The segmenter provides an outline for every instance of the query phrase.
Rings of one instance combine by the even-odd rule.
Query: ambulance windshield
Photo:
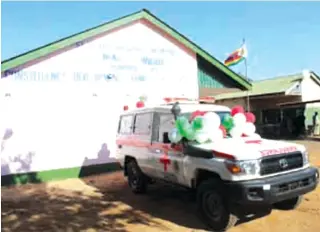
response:
[[[223,118],[227,115],[230,115],[230,112],[226,111],[217,111],[219,112],[215,111],[210,111],[208,112],[213,112],[219,115],[219,116],[222,122]],[[191,114],[193,113],[191,112],[187,112],[189,113],[182,113],[181,116],[185,116],[186,118],[190,118]]]

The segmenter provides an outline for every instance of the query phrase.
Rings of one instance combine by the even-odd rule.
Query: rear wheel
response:
[[[128,182],[129,186],[134,193],[145,193],[147,189],[147,179],[145,175],[143,174],[136,161],[135,160],[131,160],[127,163],[127,167]]]
[[[212,179],[201,183],[197,191],[197,198],[198,210],[202,219],[207,224],[216,232],[225,231],[234,226],[237,222],[238,218],[230,212],[227,202],[227,198],[226,200],[221,189],[221,185],[218,180]]]
[[[297,197],[283,201],[275,203],[274,206],[276,209],[283,210],[293,210],[297,208],[301,203],[303,198],[302,196],[299,196]]]

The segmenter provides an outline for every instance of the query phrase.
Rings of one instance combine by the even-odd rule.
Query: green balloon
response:
[[[178,117],[176,121],[176,127],[181,135],[182,135],[184,138],[186,134],[186,130],[190,127],[190,124],[187,118],[185,117]]]
[[[195,117],[193,121],[192,122],[192,126],[193,130],[199,130],[203,128],[203,118],[199,117]]]
[[[191,141],[195,140],[195,136],[196,134],[194,130],[190,127],[190,128],[187,129],[185,134],[185,138]]]
[[[233,118],[229,115],[227,115],[223,118],[222,123],[222,124],[226,129],[228,131],[232,129],[234,125]]]
[[[195,131],[192,126],[189,122],[188,118],[184,117],[178,117],[176,121],[176,127],[181,136],[191,141],[194,140],[195,140]]]

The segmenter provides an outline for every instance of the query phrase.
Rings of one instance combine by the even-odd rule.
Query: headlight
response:
[[[225,164],[228,170],[233,174],[242,175],[240,174],[245,174],[254,175],[259,174],[260,170],[260,164],[259,160],[248,160],[246,161],[226,161]]]
[[[304,151],[302,154],[303,161],[303,165],[305,165],[309,163],[309,155],[307,151]]]

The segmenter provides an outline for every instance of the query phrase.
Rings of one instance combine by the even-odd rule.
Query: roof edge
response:
[[[303,73],[301,72],[297,73],[294,73],[287,75],[276,76],[274,77],[263,79],[258,80],[253,82],[254,83],[259,83],[265,81],[271,81],[280,79],[291,78],[295,76],[297,76],[297,80],[300,79],[304,78],[303,77]]]
[[[82,31],[71,35],[63,38],[46,44],[31,50],[25,52],[15,56],[9,58],[5,60],[1,61],[1,64],[8,62],[12,60],[28,54],[32,52],[36,51],[51,45],[58,43],[62,41],[67,40],[75,36],[85,33],[103,26],[125,18],[130,17],[132,16],[146,11],[147,10],[143,9],[127,15],[126,15],[116,19],[111,20],[105,23],[103,23],[88,29]]]
[[[320,76],[313,71],[310,71],[311,75],[312,75],[319,79],[320,81]]]
[[[297,105],[309,104],[316,103],[320,103],[320,99],[316,99],[316,100],[305,101],[297,102],[298,101],[294,102],[282,103],[277,104],[278,106],[282,106]]]
[[[319,86],[320,84],[320,78],[314,71],[310,71],[310,76]]]
[[[10,69],[18,67],[29,62],[51,54],[56,51],[76,43],[110,30],[127,24],[137,19],[145,18],[173,37],[204,59],[224,73],[236,82],[246,90],[252,90],[252,84],[216,59],[206,51],[183,35],[148,11],[147,9],[143,9],[134,13],[115,19],[83,31],[55,41],[13,57],[7,59],[1,62],[1,72],[4,72]]]
[[[71,35],[44,45],[28,51],[5,60],[1,61],[1,72],[5,71],[11,68],[15,68],[16,67],[25,64],[23,63],[22,63],[13,67],[11,67],[9,62],[13,62],[15,60],[20,59],[25,56],[31,54],[32,52],[36,52],[46,48],[50,46],[57,45],[64,42],[74,38],[79,37],[85,33],[88,33],[100,28],[117,22],[120,20],[124,20],[136,16],[138,20],[139,16],[146,10],[142,10],[138,11],[124,16],[116,19],[111,20],[107,22],[96,26]],[[59,46],[55,46],[59,48],[55,49],[60,49],[74,43],[70,43],[67,45],[65,45],[60,48]],[[95,33],[91,36],[97,35],[96,34],[100,34],[101,32],[97,33]],[[81,41],[80,37],[79,39],[74,42],[78,42]],[[52,53],[52,51],[51,51],[44,55],[46,55]],[[126,22],[122,24],[125,24],[129,22]],[[118,25],[114,26],[118,28]],[[84,39],[88,38],[89,37],[85,37]],[[10,67],[5,67],[8,66]]]
[[[284,90],[282,91],[269,93],[255,94],[251,94],[249,93],[248,97],[258,97],[269,96],[274,95],[285,94],[286,91]],[[223,94],[215,96],[218,102],[220,100],[225,100],[236,99],[245,98],[247,97],[246,93],[244,93],[240,96],[232,96],[223,98]],[[222,98],[219,98],[219,96],[222,96]]]
[[[144,10],[146,19],[147,19],[152,22],[159,27],[169,34],[179,41],[184,40],[188,42],[188,44],[184,44],[189,48],[194,51],[204,59],[206,60],[211,64],[215,66],[221,71],[228,75],[232,79],[241,85],[248,90],[251,90],[252,86],[252,84],[247,80],[242,77],[236,73],[231,69],[227,67],[221,62],[217,59],[215,58],[206,51],[182,34],[160,19],[151,13],[148,10]],[[179,36],[174,36],[174,34],[176,34]],[[182,38],[177,38],[177,37],[181,37]]]

